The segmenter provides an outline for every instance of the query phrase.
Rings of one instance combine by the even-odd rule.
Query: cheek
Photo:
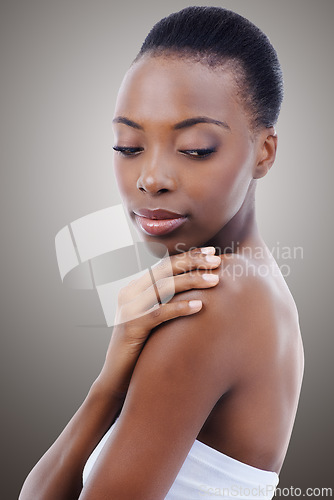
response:
[[[137,179],[135,174],[134,169],[127,168],[121,167],[118,163],[117,158],[114,161],[114,172],[120,194],[123,200],[126,201],[126,199],[133,190],[137,183]]]
[[[251,178],[251,162],[244,158],[234,158],[234,162],[222,162],[213,170],[207,175],[202,177],[194,189],[194,198],[198,203],[198,207],[201,206],[199,216],[204,219],[215,214],[217,218],[222,219],[220,222],[225,223],[238,211],[244,201]]]
[[[251,180],[250,170],[247,164],[243,164],[240,166],[236,166],[236,168],[228,169],[224,174],[220,180],[223,192],[227,202],[231,205],[238,208],[240,207],[246,195],[249,184]]]
[[[254,158],[253,159],[254,153],[253,149],[246,140],[239,143],[239,147],[235,147],[231,154],[227,155],[224,163],[222,162],[221,176],[220,177],[221,185],[227,198],[234,202],[234,204],[240,205],[246,194],[250,182],[252,178],[252,169]]]

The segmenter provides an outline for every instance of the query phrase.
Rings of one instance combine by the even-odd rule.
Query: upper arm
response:
[[[132,499],[159,500],[165,497],[201,428],[219,398],[232,386],[235,367],[234,360],[235,312],[231,306],[236,297],[225,283],[226,290],[194,290],[187,292],[188,297],[203,298],[203,308],[199,313],[167,322],[157,327],[148,340],[135,367],[123,409],[116,425],[97,461],[79,499]]]

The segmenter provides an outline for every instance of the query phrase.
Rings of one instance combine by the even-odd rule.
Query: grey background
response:
[[[111,120],[117,89],[126,70],[151,26],[164,15],[188,5],[202,3],[181,1],[76,1],[8,0],[1,2],[0,23],[1,153],[1,368],[2,372],[1,449],[1,498],[15,499],[27,473],[57,436],[81,403],[102,364],[110,333],[105,326],[97,296],[94,292],[72,291],[61,284],[54,249],[54,234],[71,221],[117,202],[111,162]],[[333,72],[332,60],[334,1],[222,0],[209,3],[230,8],[249,18],[268,34],[278,52],[285,75],[286,96],[278,126],[279,150],[277,161],[268,175],[259,182],[257,212],[262,233],[269,246],[303,246],[305,257],[289,261],[292,273],[286,278],[298,306],[306,356],[306,369],[300,405],[290,446],[280,479],[280,487],[333,487],[333,279],[333,213],[332,188],[334,179],[332,162]]]

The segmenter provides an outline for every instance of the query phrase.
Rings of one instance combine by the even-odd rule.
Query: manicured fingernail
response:
[[[216,249],[214,248],[216,247],[209,246],[211,247],[207,247],[201,248],[201,253],[206,254],[215,254]]]
[[[221,261],[221,260],[219,256],[211,255],[207,255],[206,257],[206,261],[210,263],[214,263],[214,264],[222,262]]]
[[[190,308],[195,309],[200,309],[202,306],[202,301],[200,300],[192,300],[188,302],[190,303],[189,304]]]
[[[203,274],[202,277],[204,280],[210,283],[217,283],[219,280],[219,276],[215,274]]]

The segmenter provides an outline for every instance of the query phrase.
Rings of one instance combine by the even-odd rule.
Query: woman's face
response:
[[[221,70],[211,70],[203,64],[175,58],[153,57],[143,57],[129,69],[121,86],[117,100],[113,123],[116,149],[114,160],[115,172],[123,202],[144,241],[164,243],[170,254],[186,251],[193,246],[202,246],[219,232],[239,210],[245,198],[252,178],[252,171],[257,157],[257,147],[249,127],[249,119],[238,99],[231,72]],[[172,215],[167,213],[151,212],[158,209],[176,213]]]

